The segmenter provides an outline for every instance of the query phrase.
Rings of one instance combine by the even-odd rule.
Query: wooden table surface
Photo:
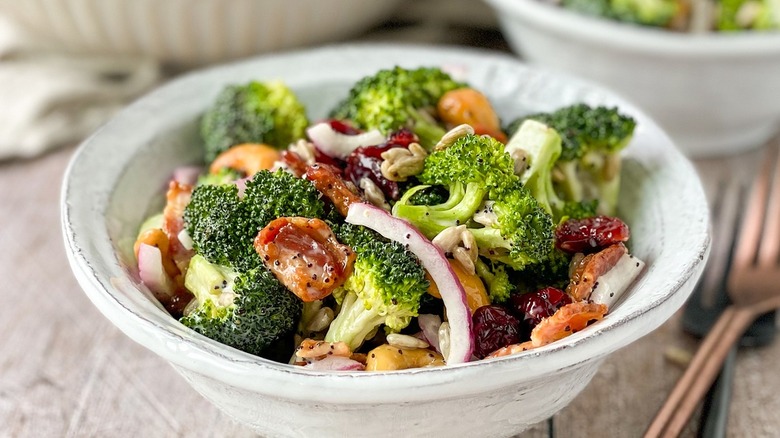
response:
[[[59,220],[59,192],[62,175],[73,150],[71,146],[32,160],[0,163],[0,276],[2,280],[0,317],[0,437],[107,437],[170,437],[255,436],[204,400],[163,360],[127,338],[96,310],[76,284],[66,261]],[[664,356],[670,348],[694,351],[697,341],[680,330],[679,314],[649,335],[608,357],[590,384],[574,402],[554,417],[554,437],[636,437],[642,432],[683,370]],[[780,437],[780,372],[780,341],[767,348],[744,349],[739,352],[728,430],[731,437]],[[735,161],[709,160],[696,163],[709,189],[726,171],[739,178],[750,177],[757,154],[748,154]],[[546,437],[551,435],[546,421],[525,432],[521,437]],[[685,430],[683,437],[696,436],[696,421]],[[377,35],[396,32],[392,26],[379,29]],[[492,39],[497,35],[489,29],[485,35]],[[430,28],[420,30],[430,38]],[[500,37],[492,42],[501,45]]]

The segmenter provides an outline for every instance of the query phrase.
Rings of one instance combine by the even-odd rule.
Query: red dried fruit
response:
[[[597,216],[583,219],[569,219],[558,226],[555,233],[557,247],[563,251],[571,253],[593,253],[616,243],[628,241],[630,234],[628,226],[619,218],[604,216]]]
[[[383,193],[387,199],[398,200],[401,194],[398,183],[387,179],[382,175],[381,170],[382,159],[381,154],[390,149],[398,147],[408,148],[409,144],[419,141],[418,137],[412,132],[406,129],[401,129],[390,134],[387,141],[381,145],[359,147],[348,156],[346,164],[345,174],[356,186],[360,187],[360,181],[364,178],[369,178]]]
[[[572,300],[566,293],[559,289],[552,287],[548,287],[535,292],[518,295],[512,295],[511,300],[512,308],[517,316],[522,319],[521,325],[526,339],[529,336],[534,327],[539,324],[542,320],[551,316],[561,307],[572,302]]]
[[[520,342],[519,324],[519,320],[506,309],[496,305],[487,305],[479,308],[475,311],[472,318],[473,322],[472,332],[474,336],[474,355],[481,359],[493,352],[503,347]]]
[[[411,131],[407,129],[401,129],[392,133],[391,133],[386,143],[385,142],[385,146],[392,147],[399,146],[407,148],[412,143],[419,143],[419,139],[416,134]]]
[[[327,121],[331,128],[335,131],[345,135],[356,135],[362,133],[362,131],[354,127],[345,121],[333,119]]]

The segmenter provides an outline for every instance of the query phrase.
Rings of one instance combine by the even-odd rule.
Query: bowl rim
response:
[[[103,260],[122,269],[113,249],[104,219],[101,227],[89,228],[87,223],[97,221],[95,213],[104,213],[108,203],[108,191],[86,201],[79,192],[94,178],[85,178],[84,172],[108,156],[132,157],[134,152],[113,150],[105,139],[129,130],[141,115],[160,108],[169,97],[175,96],[184,88],[242,68],[256,67],[268,62],[288,64],[337,51],[360,57],[398,56],[412,54],[431,63],[439,63],[443,60],[468,58],[470,62],[490,62],[511,67],[546,78],[554,78],[604,95],[641,121],[645,128],[659,136],[671,164],[692,184],[693,198],[703,212],[708,211],[701,185],[692,166],[657,125],[640,110],[616,95],[586,81],[535,67],[531,68],[505,53],[456,47],[370,44],[337,45],[269,55],[189,73],[171,81],[127,107],[80,145],[65,173],[61,195],[61,218],[67,255],[77,280],[96,307],[129,337],[179,367],[191,370],[222,382],[261,393],[280,396],[273,388],[285,387],[285,397],[330,402],[333,397],[349,397],[348,402],[401,402],[430,397],[426,389],[448,387],[450,395],[473,393],[473,389],[459,383],[466,379],[478,378],[487,368],[496,377],[480,387],[481,392],[496,389],[511,381],[539,378],[548,371],[540,356],[554,357],[557,370],[575,367],[589,360],[605,356],[650,332],[637,326],[642,318],[647,326],[658,327],[687,298],[679,291],[697,278],[709,253],[710,239],[707,224],[697,225],[695,242],[684,250],[690,259],[685,272],[671,284],[663,294],[645,307],[612,322],[593,326],[587,336],[573,335],[566,339],[523,354],[439,368],[406,370],[382,373],[348,372],[317,372],[266,360],[225,346],[184,328],[167,315],[179,328],[175,330],[162,326],[157,315],[147,313],[160,307],[142,307],[122,294],[122,278],[107,278],[107,274],[99,272],[96,262]],[[106,176],[114,189],[119,175]],[[308,378],[306,387],[300,387],[299,377]],[[129,285],[134,294],[143,294],[139,288]],[[523,367],[523,376],[517,376],[518,366]],[[312,386],[322,390],[313,395]]]
[[[762,56],[773,53],[780,54],[780,32],[757,32],[753,31],[733,32],[712,32],[701,34],[692,34],[665,30],[648,26],[643,26],[590,16],[565,9],[559,6],[539,0],[483,0],[503,12],[498,15],[500,21],[508,20],[504,14],[508,12],[514,17],[534,25],[538,25],[577,41],[585,41],[628,51],[639,51],[659,55],[692,58],[727,57],[740,58]]]

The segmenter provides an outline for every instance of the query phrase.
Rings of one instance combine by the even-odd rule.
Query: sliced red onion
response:
[[[173,282],[165,271],[162,262],[162,255],[159,249],[153,245],[141,244],[139,248],[138,257],[138,261],[139,275],[143,284],[147,286],[156,298],[161,302],[165,302],[173,296],[175,288]]]
[[[236,185],[238,189],[238,193],[239,197],[243,197],[247,182],[251,180],[253,178],[251,177],[248,177],[244,178],[238,179],[232,182]]]
[[[309,363],[303,367],[310,370],[325,371],[361,371],[365,370],[365,366],[361,363],[346,357],[340,356],[326,356],[325,358]]]
[[[420,314],[418,317],[418,324],[426,341],[438,352],[441,353],[439,342],[439,329],[442,323],[440,316],[432,314]]]
[[[404,220],[392,216],[383,210],[372,205],[363,203],[353,203],[349,208],[345,221],[352,224],[365,226],[372,229],[387,238],[401,243],[417,256],[436,284],[439,290],[446,309],[450,327],[450,338],[449,353],[445,357],[447,364],[456,364],[470,361],[473,348],[473,342],[471,313],[467,303],[465,291],[442,251],[435,246],[414,227]]]
[[[384,143],[386,139],[384,135],[376,129],[355,135],[349,135],[343,134],[333,129],[329,123],[324,122],[313,125],[307,129],[307,134],[311,140],[319,150],[328,156],[345,160],[357,147],[378,145]]]
[[[196,184],[199,176],[202,172],[204,168],[197,166],[183,166],[175,169],[172,176],[173,180],[181,184],[192,185]]]

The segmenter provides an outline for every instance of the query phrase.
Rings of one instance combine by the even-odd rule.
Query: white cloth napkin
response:
[[[0,160],[16,157],[31,157],[58,146],[75,143],[86,137],[125,104],[157,83],[161,77],[159,64],[150,59],[108,55],[104,56],[69,54],[49,43],[43,42],[28,34],[0,14]]]

